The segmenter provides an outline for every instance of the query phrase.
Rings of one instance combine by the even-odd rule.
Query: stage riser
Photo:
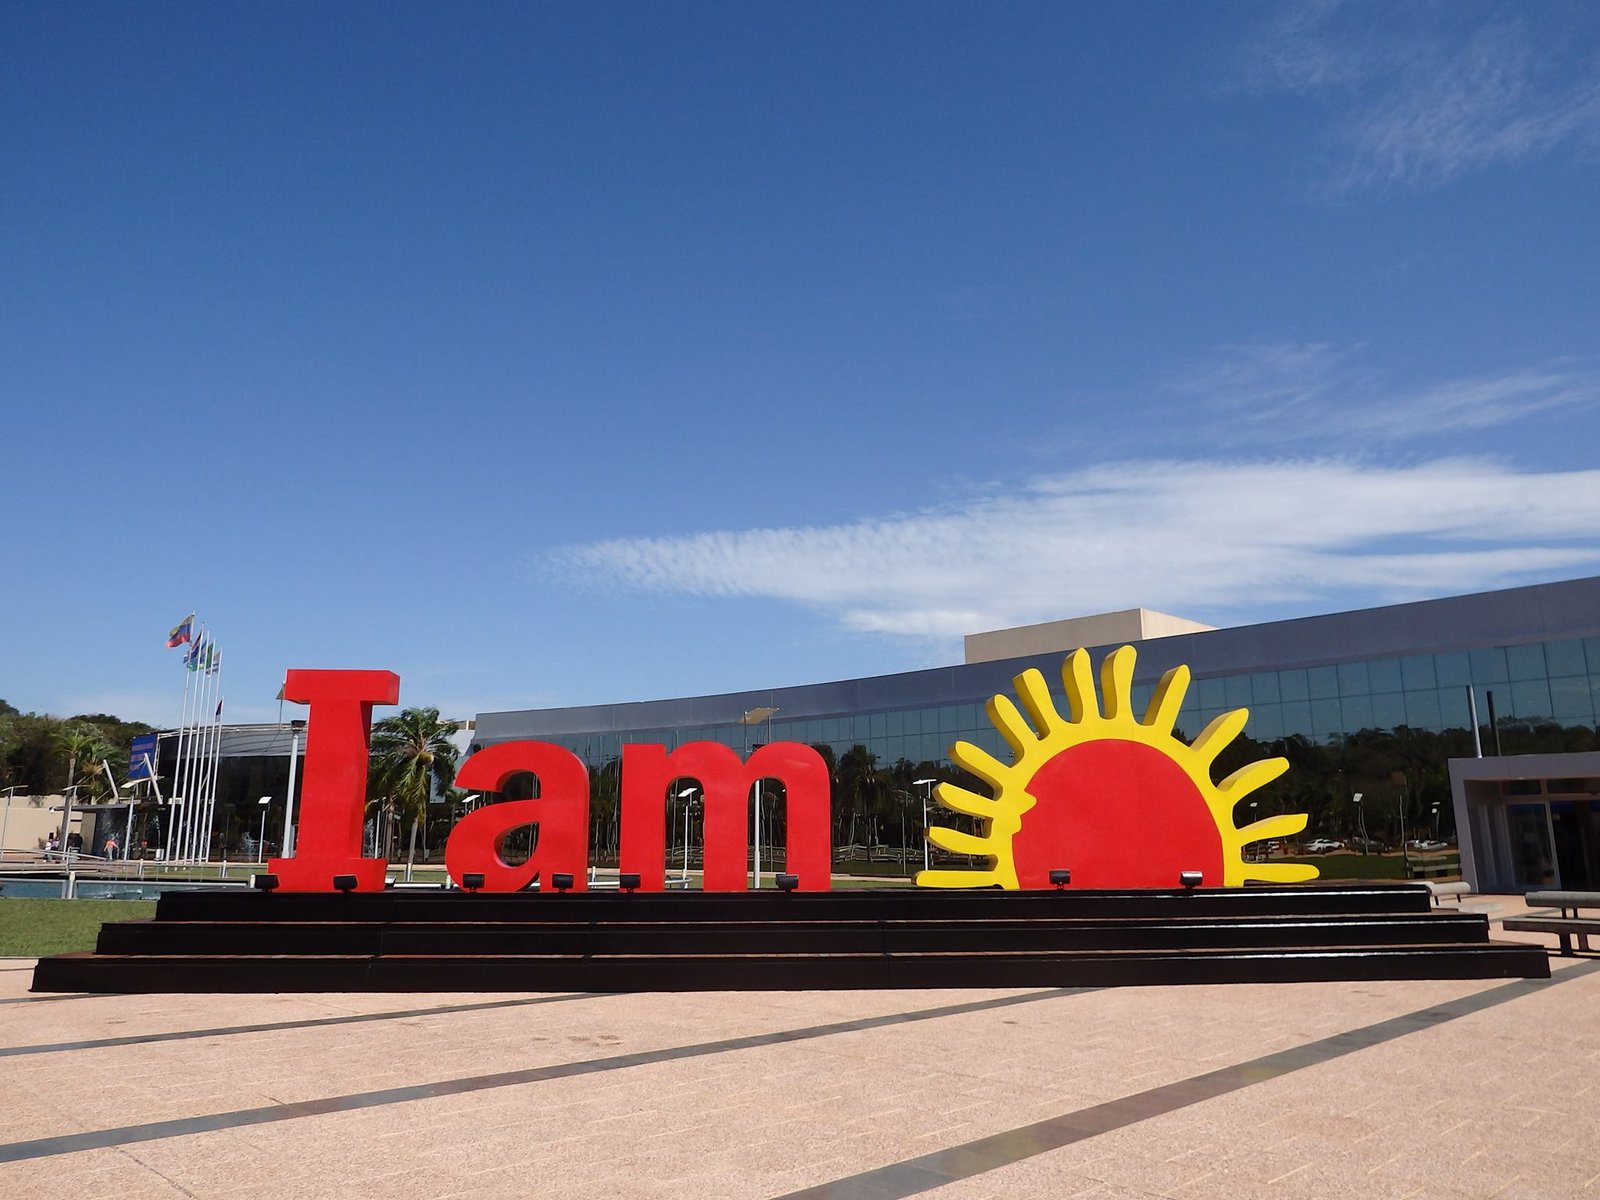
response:
[[[1536,947],[1496,946],[1471,948],[1421,947],[1337,953],[1236,952],[1211,954],[1107,952],[1013,958],[1002,955],[961,956],[957,959],[875,955],[802,958],[537,959],[436,957],[264,959],[104,958],[63,956],[41,962],[34,990],[120,992],[428,991],[433,992],[567,992],[818,990],[905,988],[1090,987],[1190,984],[1319,982],[1367,980],[1542,977],[1548,970],[1547,956]]]
[[[1443,915],[1388,918],[1364,917],[1325,921],[1246,919],[1230,922],[1073,922],[845,923],[703,925],[678,923],[639,926],[453,923],[436,925],[352,923],[149,923],[105,926],[97,945],[102,954],[260,955],[549,954],[574,955],[614,954],[927,953],[1109,949],[1291,948],[1488,942],[1486,925],[1465,915]]]
[[[876,920],[1034,919],[1056,917],[1158,918],[1259,916],[1316,917],[1345,914],[1422,914],[1431,910],[1429,891],[1419,884],[1385,887],[1309,887],[1302,889],[1219,889],[1119,892],[1073,891],[1006,892],[998,889],[972,892],[914,889],[821,893],[664,893],[472,894],[436,891],[329,894],[163,892],[156,920],[342,921],[391,922],[538,920],[655,922],[693,920],[699,922],[824,920],[847,921],[859,917],[861,895],[872,895]]]

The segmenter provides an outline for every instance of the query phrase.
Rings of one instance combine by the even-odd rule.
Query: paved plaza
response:
[[[550,995],[414,994],[52,996],[29,994],[32,961],[0,959],[0,1197],[30,1198],[337,1197],[871,1197],[1233,1200],[1355,1197],[1600,1198],[1600,959],[1553,958],[1553,979],[974,991]],[[1521,901],[1497,897],[1497,918],[1522,911]]]

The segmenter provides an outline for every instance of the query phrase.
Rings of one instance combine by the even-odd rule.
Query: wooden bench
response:
[[[1573,955],[1572,939],[1576,937],[1579,949],[1585,953],[1592,952],[1588,936],[1600,930],[1600,917],[1580,917],[1580,910],[1600,910],[1600,893],[1563,891],[1538,891],[1528,893],[1525,898],[1529,905],[1561,910],[1559,916],[1549,913],[1535,913],[1525,917],[1506,918],[1501,925],[1508,930],[1557,934],[1560,941],[1560,953],[1565,956]]]

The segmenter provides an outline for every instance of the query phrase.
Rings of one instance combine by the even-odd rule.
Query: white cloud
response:
[[[1258,443],[1268,437],[1281,441],[1340,439],[1356,446],[1414,438],[1432,438],[1501,426],[1543,412],[1600,402],[1600,374],[1588,363],[1565,361],[1476,376],[1463,377],[1421,387],[1403,387],[1361,363],[1359,348],[1337,348],[1321,342],[1223,346],[1214,356],[1161,379],[1163,389],[1230,416],[1215,432],[1223,444],[1230,438]]]
[[[1308,606],[1356,590],[1366,600],[1450,593],[1593,569],[1600,559],[1600,471],[1526,472],[1482,459],[1452,459],[1400,467],[1337,459],[1292,459],[1266,462],[1124,462],[1037,480],[1010,497],[984,497],[955,507],[827,527],[711,532],[681,537],[622,539],[569,548],[556,554],[556,565],[582,582],[709,597],[761,597],[811,606],[858,630],[939,637],[1140,605],[1220,620],[1245,620],[1286,601]]]
[[[1565,145],[1592,141],[1600,132],[1600,37],[1592,20],[1567,27],[1550,8],[1516,10],[1517,20],[1463,20],[1483,9],[1350,6],[1321,0],[1282,7],[1262,37],[1250,49],[1245,69],[1254,86],[1317,96],[1329,104],[1335,123],[1333,136],[1348,154],[1333,183],[1341,190],[1377,185],[1434,186],[1476,169],[1531,159]]]

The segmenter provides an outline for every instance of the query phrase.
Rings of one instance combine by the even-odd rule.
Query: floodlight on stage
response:
[[[332,885],[336,891],[347,894],[352,893],[356,888],[358,883],[357,878],[354,874],[339,874],[332,877]]]
[[[564,892],[571,889],[574,884],[574,876],[569,873],[553,873],[550,877],[551,886],[558,892]]]
[[[461,887],[468,892],[476,892],[482,889],[485,883],[485,873],[464,873],[461,878]]]
[[[799,884],[799,877],[795,874],[779,874],[775,876],[776,887],[782,892],[786,893],[795,891]]]
[[[269,893],[277,889],[279,885],[279,879],[276,874],[268,873],[258,873],[251,876],[251,887],[255,890]]]
[[[1187,889],[1193,889],[1199,887],[1203,881],[1203,872],[1190,870],[1180,872],[1179,881],[1182,886]]]
[[[619,889],[630,893],[638,889],[642,884],[641,873],[619,873]]]
[[[1070,869],[1063,868],[1061,869],[1050,869],[1049,874],[1049,882],[1059,890],[1071,883],[1071,874]]]

